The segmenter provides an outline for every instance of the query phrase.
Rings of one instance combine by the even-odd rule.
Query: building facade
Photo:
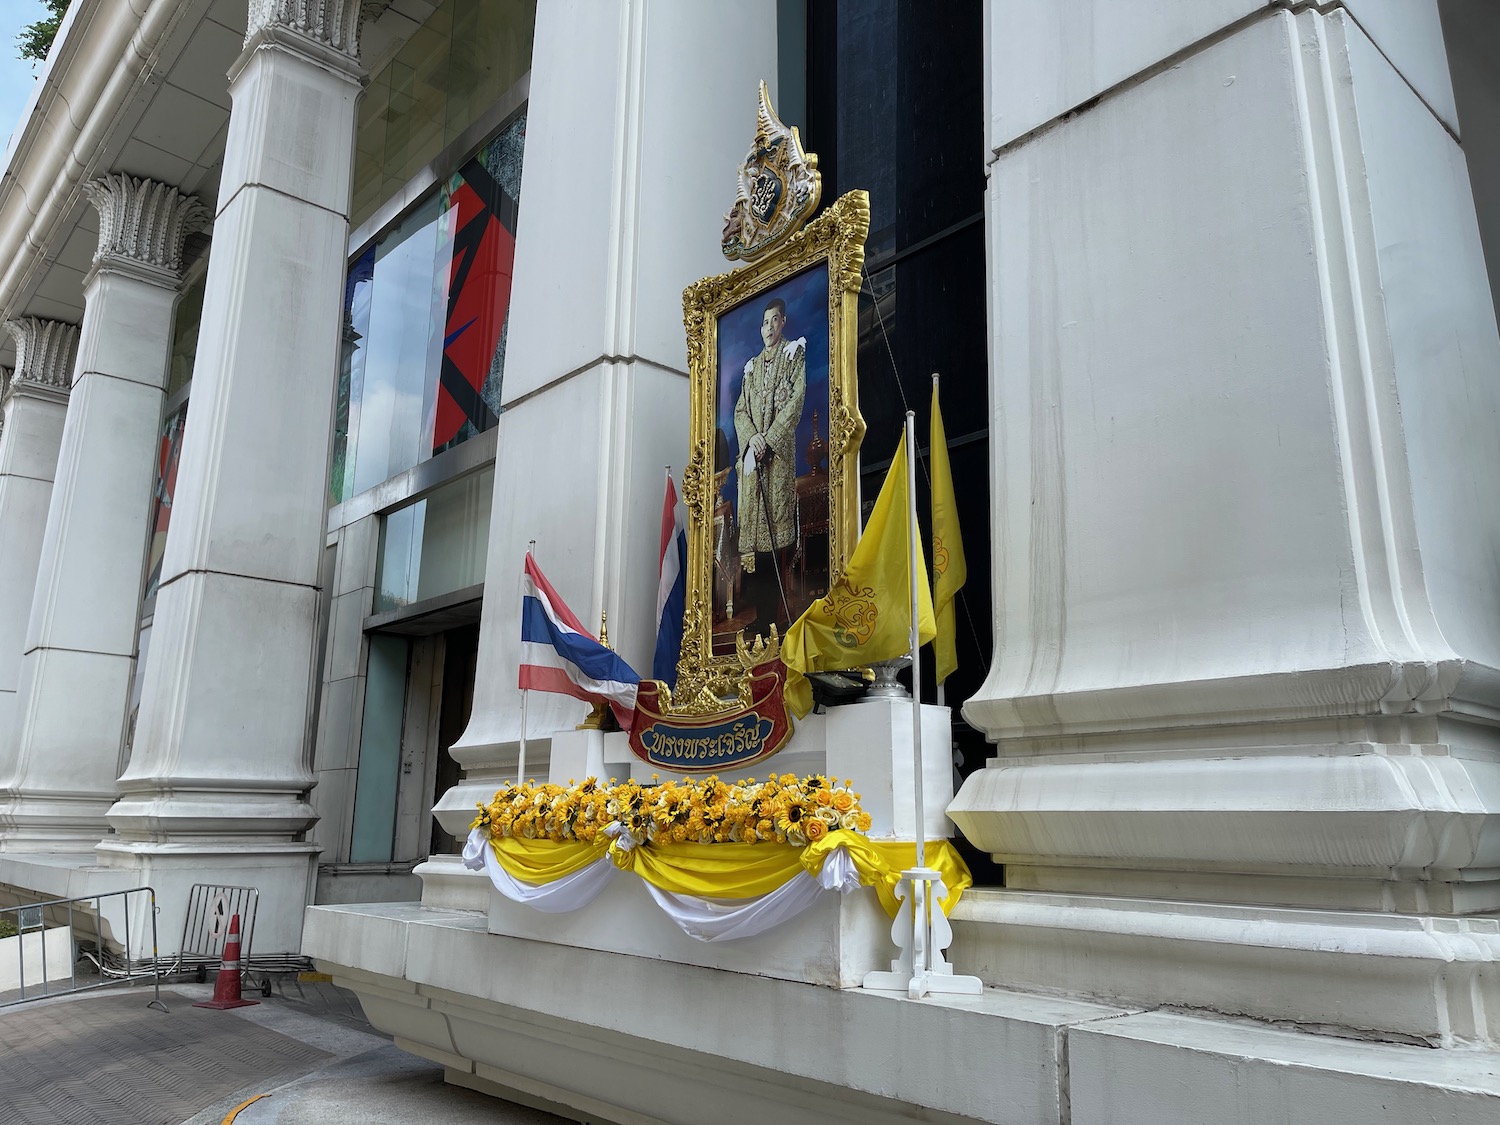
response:
[[[930,4],[885,0],[73,0],[0,175],[0,305],[8,335],[0,449],[0,894],[20,902],[152,885],[169,951],[194,883],[257,886],[255,953],[313,955],[359,994],[372,1021],[464,1084],[611,1121],[783,1120],[1089,1122],[1488,1120],[1500,1112],[1500,516],[1488,500],[1500,476],[1500,77],[1500,19],[1480,0],[1123,0]],[[930,373],[939,371],[971,578],[959,614],[959,670],[946,684],[961,786],[949,809],[977,879],[954,913],[953,964],[990,986],[979,1001],[921,1001],[814,985],[743,952],[648,952],[497,924],[486,884],[458,856],[473,808],[517,769],[520,562],[529,542],[584,621],[607,612],[612,643],[635,668],[651,666],[662,466],[685,464],[689,413],[682,288],[726,268],[718,242],[762,78],[821,166],[825,201],[859,188],[872,198],[857,347],[866,496],[875,494],[909,403],[924,423]],[[526,720],[535,770],[585,712],[575,699],[533,695]]]

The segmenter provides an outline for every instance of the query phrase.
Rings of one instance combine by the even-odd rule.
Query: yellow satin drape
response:
[[[535,885],[544,885],[582,869],[605,855],[611,842],[606,838],[590,844],[575,840],[560,841],[491,836],[491,845],[502,868],[515,879]]]
[[[841,846],[847,850],[863,883],[874,888],[885,912],[894,919],[900,905],[894,893],[901,871],[915,864],[915,844],[911,841],[872,840],[856,832],[838,830],[809,845],[661,843],[626,849],[602,841],[590,844],[573,841],[532,840],[510,837],[490,840],[498,862],[513,878],[538,886],[572,874],[607,854],[620,869],[632,872],[664,891],[704,898],[743,899],[759,897],[776,890],[804,870],[817,876],[830,852]],[[971,883],[972,877],[961,856],[947,840],[927,842],[926,864],[942,873],[947,892],[940,906],[948,914]]]

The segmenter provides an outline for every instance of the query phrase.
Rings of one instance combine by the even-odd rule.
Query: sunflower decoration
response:
[[[581,783],[505,785],[488,804],[481,803],[471,827],[484,827],[492,837],[595,843],[613,837],[625,848],[658,843],[774,843],[805,846],[839,830],[868,832],[872,820],[861,808],[852,784],[815,774],[800,778],[788,773],[758,781],[752,778],[730,783],[714,775],[700,780],[651,782],[586,779]]]
[[[777,838],[793,845],[804,846],[809,842],[804,832],[806,825],[805,809],[800,802],[791,801],[782,805],[775,820]]]

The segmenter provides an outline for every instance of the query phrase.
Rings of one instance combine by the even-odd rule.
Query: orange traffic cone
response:
[[[240,962],[240,918],[236,913],[232,917],[212,1000],[196,1002],[193,1006],[214,1009],[228,1009],[258,1004],[259,1001],[241,999]]]

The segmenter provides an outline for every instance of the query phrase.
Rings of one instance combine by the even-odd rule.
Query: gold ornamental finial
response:
[[[601,700],[596,700],[590,712],[585,718],[575,729],[582,730],[598,730],[607,729],[607,725],[611,719],[611,714],[607,705]],[[607,611],[602,611],[598,639],[601,645],[608,648],[609,644],[607,629]]]
[[[734,203],[725,217],[721,237],[721,250],[726,258],[750,262],[758,259],[797,232],[815,211],[821,196],[821,177],[816,154],[804,151],[797,127],[786,125],[776,116],[765,81],[759,82],[756,131],[749,151],[738,169],[738,182]]]

